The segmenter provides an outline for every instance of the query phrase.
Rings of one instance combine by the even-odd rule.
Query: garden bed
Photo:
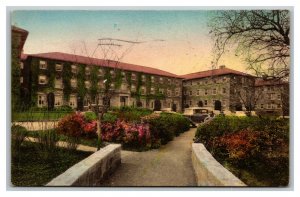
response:
[[[213,155],[215,159],[236,176],[249,186],[273,186],[271,187],[286,186],[289,184],[289,121],[286,119],[277,119],[253,117],[234,117],[228,116],[224,117],[218,116],[212,121],[199,127],[198,127],[195,138],[195,142],[203,143],[208,151]]]
[[[59,148],[54,152],[52,153],[51,157],[47,159],[40,150],[36,148],[36,143],[30,142],[23,142],[23,143],[19,151],[18,156],[12,159],[11,168],[11,181],[14,186],[43,186],[55,177],[62,173],[73,165],[77,163],[92,154],[92,152],[78,151],[71,151],[67,149],[63,148]]]

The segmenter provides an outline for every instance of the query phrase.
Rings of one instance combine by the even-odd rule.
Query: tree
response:
[[[217,11],[214,15],[209,23],[210,31],[215,43],[214,48],[214,64],[217,65],[219,60],[226,50],[234,47],[237,56],[241,55],[248,64],[249,64],[248,69],[255,71],[256,75],[268,79],[285,79],[289,77],[290,67],[289,69],[290,57],[290,14],[288,10],[230,10],[228,11]]]

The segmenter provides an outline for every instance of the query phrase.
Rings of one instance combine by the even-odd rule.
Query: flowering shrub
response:
[[[248,174],[243,176],[249,177],[249,173],[259,181],[255,182],[249,182],[250,186],[258,186],[254,184],[261,184],[261,180],[263,182],[262,186],[287,186],[289,179],[289,124],[287,119],[276,119],[253,117],[217,117],[210,122],[199,126],[197,130],[195,142],[203,143],[205,146],[220,163],[228,165],[235,168],[235,174],[247,184],[248,179],[243,177],[242,172],[246,171]]]
[[[76,138],[86,136],[91,137],[96,136],[96,134],[97,126],[96,121],[87,121],[83,114],[82,114],[78,112],[72,114],[71,114],[61,119],[58,124],[58,133],[62,134],[69,137],[74,137]]]
[[[131,147],[147,147],[151,146],[151,136],[150,132],[149,127],[147,124],[143,124],[131,123],[119,120],[118,120],[114,123],[106,122],[101,124],[102,135],[102,139],[106,141],[113,142],[118,142]]]

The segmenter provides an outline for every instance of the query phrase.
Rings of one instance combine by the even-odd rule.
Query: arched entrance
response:
[[[48,110],[53,110],[54,109],[55,97],[53,92],[51,92],[47,94],[47,102]]]
[[[160,111],[161,109],[161,101],[157,99],[154,101],[154,111]]]
[[[221,101],[217,100],[216,100],[214,104],[214,109],[217,110],[221,111],[222,106]]]

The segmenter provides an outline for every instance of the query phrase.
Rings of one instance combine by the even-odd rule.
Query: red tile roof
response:
[[[89,57],[70,54],[66,53],[56,52],[48,52],[50,53],[29,54],[25,55],[24,53],[23,58],[28,58],[25,56],[37,57],[41,58],[57,60],[71,62],[83,64],[88,64],[92,65],[105,66],[109,67],[122,69],[124,70],[133,71],[152,74],[163,76],[178,78],[183,78],[179,76],[159,69],[143,66],[132,64],[120,62],[119,63],[115,61],[110,60],[106,60],[94,58],[89,58]]]
[[[270,80],[256,79],[255,82],[255,86],[266,86],[279,85],[288,84],[288,82],[280,80]]]
[[[250,75],[239,71],[233,70],[225,67],[223,68],[216,69],[210,70],[197,72],[184,75],[180,75],[185,79],[190,79],[203,78],[213,76],[223,75],[232,74],[246,76],[252,76]]]

